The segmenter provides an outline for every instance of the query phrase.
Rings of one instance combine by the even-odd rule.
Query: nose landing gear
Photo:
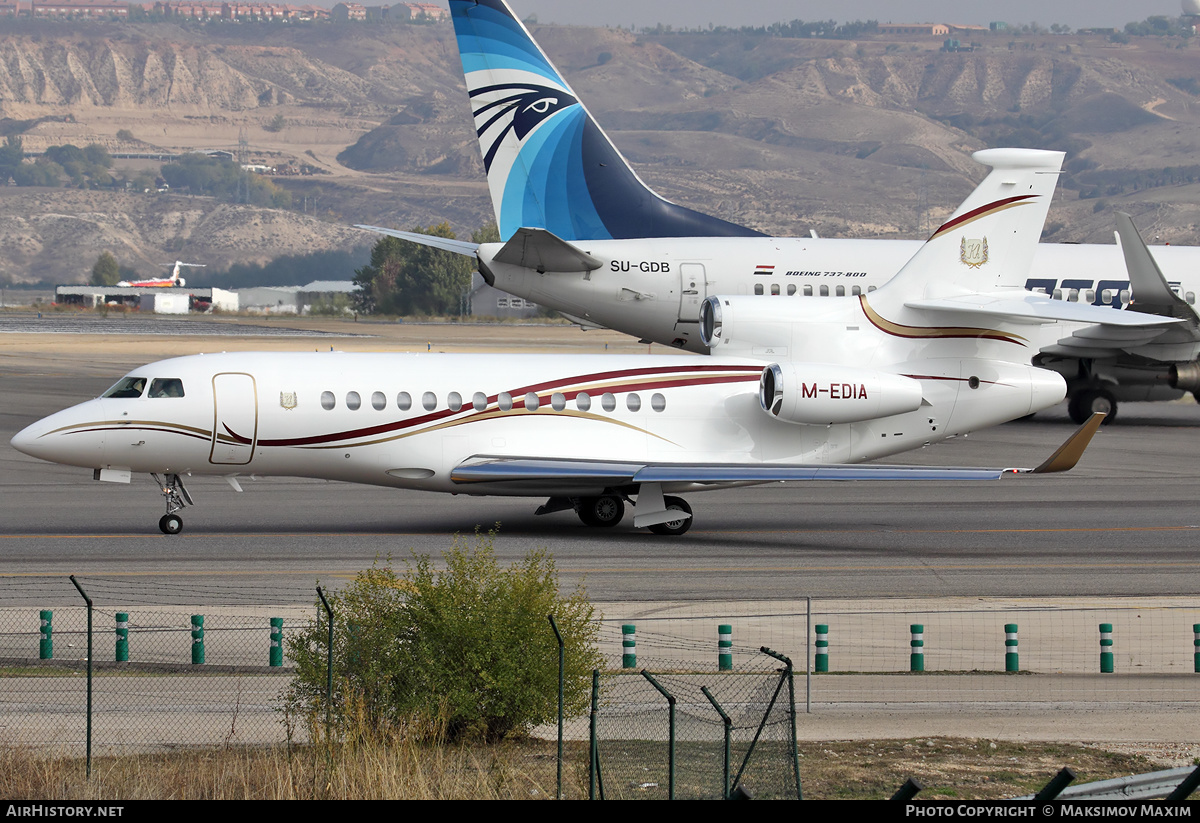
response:
[[[180,476],[174,473],[166,475],[165,479],[159,475],[151,473],[166,501],[166,513],[159,521],[159,527],[163,534],[172,535],[180,533],[183,527],[182,517],[175,513],[189,505],[193,505],[193,500],[186,489]]]

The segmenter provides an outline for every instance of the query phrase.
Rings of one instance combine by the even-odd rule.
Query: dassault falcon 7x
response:
[[[1056,301],[1029,293],[993,292],[991,281],[1028,267],[1048,209],[1062,153],[997,148],[983,154],[994,170],[894,279],[870,295],[795,303],[790,314],[753,320],[756,298],[714,297],[719,307],[706,312],[706,337],[732,356],[607,356],[266,353],[198,355],[162,361],[133,370],[103,395],[25,427],[11,441],[18,450],[49,461],[91,468],[96,479],[128,482],[134,471],[154,474],[167,501],[161,531],[180,532],[179,509],[191,502],[183,476],[223,475],[236,490],[238,474],[299,476],[458,494],[547,497],[540,513],[574,509],[587,525],[614,525],[630,502],[636,506],[634,526],[677,535],[691,527],[691,509],[678,493],[773,481],[825,479],[973,479],[998,477],[1006,470],[934,469],[856,464],[1022,416],[1059,402],[1066,391],[1061,375],[1029,365],[1029,330],[1064,319],[1087,325],[1097,339],[1156,335],[1179,321]],[[1068,448],[1039,467],[1045,471],[1072,466],[1090,422]],[[992,263],[981,271],[972,256],[982,237],[987,237]]]
[[[449,0],[477,133],[502,243],[482,245],[366,226],[362,227],[477,258],[480,272],[490,285],[562,313],[586,327],[606,327],[685,350],[707,352],[697,326],[699,308],[708,295],[760,295],[794,299],[865,295],[887,281],[916,253],[921,241],[776,238],[688,209],[661,198],[638,177],[504,0]],[[1169,314],[1189,322],[1172,333],[1171,345],[1150,346],[1060,344],[1059,336],[1039,339],[1029,354],[1036,364],[1059,371],[1067,380],[1071,415],[1079,422],[1096,410],[1115,416],[1118,401],[1174,399],[1186,392],[1200,393],[1200,323],[1194,309],[1200,282],[1200,248],[1165,246],[1148,251],[1134,232],[1122,234],[1122,247],[1132,241],[1149,265],[1128,271],[1119,246],[1040,244],[1029,271],[1012,272],[1009,286],[1037,291],[1064,301]],[[963,252],[981,266],[991,253],[986,242]]]

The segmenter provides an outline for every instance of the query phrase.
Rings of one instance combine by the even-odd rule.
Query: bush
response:
[[[560,595],[554,561],[544,550],[533,551],[507,569],[501,568],[493,553],[494,532],[476,536],[473,545],[458,536],[443,557],[446,569],[438,572],[430,555],[416,555],[400,575],[387,562],[359,573],[351,585],[327,598],[334,613],[334,683],[332,701],[334,732],[345,736],[363,729],[412,732],[427,737],[431,732],[452,740],[475,736],[491,741],[522,732],[557,718],[558,648],[546,615],[553,614],[566,643],[565,711],[576,714],[586,708],[590,694],[590,672],[602,662],[595,645],[598,627],[584,589],[578,588],[567,596]],[[326,711],[326,658],[328,626],[323,617],[288,639],[288,650],[298,669],[284,704],[300,712],[314,727],[323,722]]]

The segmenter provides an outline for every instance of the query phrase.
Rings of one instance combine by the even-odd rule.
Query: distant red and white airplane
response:
[[[183,262],[176,260],[170,278],[161,278],[131,281],[121,281],[117,283],[118,287],[152,288],[159,287],[170,287],[177,286],[182,287],[186,285],[186,281],[179,276],[181,267],[205,267],[206,264],[196,264]]]

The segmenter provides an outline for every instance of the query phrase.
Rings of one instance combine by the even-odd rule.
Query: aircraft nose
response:
[[[50,462],[89,467],[102,466],[104,435],[88,422],[98,420],[96,401],[91,401],[53,414],[26,427],[13,436],[10,442],[13,447],[24,454]]]
[[[19,451],[25,454],[36,457],[41,457],[37,452],[37,442],[39,435],[45,430],[40,421],[26,427],[20,431],[12,438],[10,442],[13,447]]]

